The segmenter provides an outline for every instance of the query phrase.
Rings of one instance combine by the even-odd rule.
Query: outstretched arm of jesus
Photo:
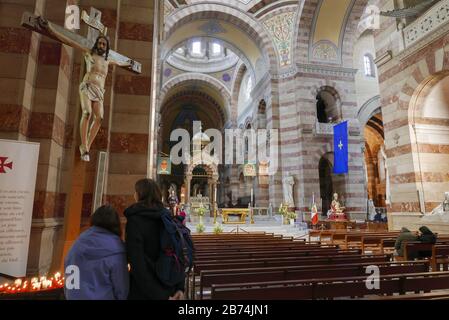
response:
[[[44,28],[52,35],[58,39],[63,43],[70,46],[85,52],[89,52],[89,49],[85,47],[61,33],[54,27],[52,23],[45,19],[41,17],[39,17],[39,24]]]
[[[118,61],[112,58],[111,60],[111,64],[114,65],[116,65],[120,67],[129,67],[133,66],[134,62],[132,59],[130,59],[126,61]]]

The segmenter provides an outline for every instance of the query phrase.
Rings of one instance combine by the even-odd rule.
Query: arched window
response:
[[[201,55],[202,53],[202,49],[201,42],[199,41],[194,41],[192,44],[192,46],[191,51],[193,55]]]
[[[375,70],[375,66],[373,57],[369,54],[365,54],[364,57],[364,72],[366,77],[375,77],[376,75]]]
[[[222,47],[221,45],[217,43],[213,43],[212,46],[212,54],[213,56],[217,56],[221,55],[222,51]]]

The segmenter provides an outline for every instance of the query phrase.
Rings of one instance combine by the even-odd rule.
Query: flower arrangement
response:
[[[216,225],[215,223],[215,226],[213,230],[214,234],[219,234],[223,233],[223,229],[222,225],[217,223]]]
[[[289,211],[288,205],[281,204],[279,210],[279,214],[283,216],[284,220],[284,223],[288,223],[290,221],[288,220],[293,220],[297,218],[297,216],[295,212],[291,211]]]
[[[288,211],[288,206],[283,204],[281,204],[279,208],[279,214],[285,217],[287,215]]]
[[[203,233],[205,230],[205,225],[203,223],[199,223],[198,225],[197,223],[196,229],[197,233]]]
[[[294,212],[288,212],[286,216],[287,219],[295,219],[297,218],[297,214]]]
[[[200,207],[196,209],[196,211],[198,215],[198,216],[202,217],[204,216],[206,212],[206,207],[205,209],[203,205],[200,206]]]

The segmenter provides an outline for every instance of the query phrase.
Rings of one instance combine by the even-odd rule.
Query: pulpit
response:
[[[330,229],[333,230],[346,230],[348,226],[349,222],[348,220],[328,220],[328,221],[330,225]]]

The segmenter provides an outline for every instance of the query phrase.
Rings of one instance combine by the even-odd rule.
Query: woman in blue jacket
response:
[[[122,234],[119,215],[113,207],[109,206],[101,206],[91,217],[91,228],[84,232],[80,236],[73,245],[65,260],[65,271],[70,270],[71,273],[66,274],[66,280],[69,276],[71,283],[67,283],[65,287],[65,295],[67,300],[126,300],[129,292],[129,277],[127,263],[127,259],[125,247],[121,239]],[[79,270],[79,281],[76,280],[76,273],[72,270]]]

